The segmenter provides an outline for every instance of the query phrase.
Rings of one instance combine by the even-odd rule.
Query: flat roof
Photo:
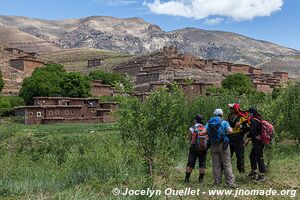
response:
[[[25,58],[17,58],[13,59],[10,59],[10,61],[12,61],[23,60],[36,62],[45,64],[45,62],[33,59]]]
[[[277,71],[272,73],[276,74],[275,73],[288,74],[288,72],[283,72]]]
[[[80,98],[66,97],[34,97],[34,99],[47,99],[51,100],[52,99],[56,100],[56,99],[71,100],[100,100],[97,98]]]
[[[14,109],[25,109],[29,108],[27,109],[32,108],[80,108],[83,106],[81,105],[34,105],[32,106],[24,106],[14,107]]]

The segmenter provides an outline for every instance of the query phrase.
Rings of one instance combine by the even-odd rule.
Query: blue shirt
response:
[[[227,121],[223,120],[221,118],[221,117],[217,117],[220,118],[220,120],[222,120],[221,125],[222,132],[225,133],[225,138],[223,138],[227,141],[229,141],[227,134],[229,128],[231,128],[229,123]],[[205,126],[205,130],[206,129],[209,134],[210,132],[208,122]]]

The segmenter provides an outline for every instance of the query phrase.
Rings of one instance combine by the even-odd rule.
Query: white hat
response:
[[[221,116],[219,115],[223,116],[223,110],[221,109],[217,109],[212,113],[216,116]]]

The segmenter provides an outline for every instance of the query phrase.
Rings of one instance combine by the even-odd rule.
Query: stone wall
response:
[[[234,65],[230,65],[228,68],[228,71],[232,73],[238,73],[249,74],[249,72],[250,66],[246,65],[238,64],[232,64]]]

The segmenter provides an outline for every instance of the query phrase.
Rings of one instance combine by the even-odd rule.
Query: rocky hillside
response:
[[[92,48],[115,51],[133,54],[142,54],[151,52],[160,49],[164,46],[169,46],[173,45],[178,47],[180,51],[193,53],[193,54],[206,59],[215,59],[237,63],[243,63],[261,67],[267,71],[273,71],[278,70],[290,72],[294,76],[300,76],[300,51],[280,46],[269,42],[257,40],[234,33],[217,31],[209,31],[192,28],[188,28],[166,32],[155,25],[148,23],[141,19],[137,18],[119,19],[119,18],[95,16],[79,19],[74,19],[55,21],[34,19],[23,17],[18,17],[0,16],[0,26],[14,28],[16,32],[20,31],[37,39],[46,42],[52,49],[54,44],[58,47],[63,48]],[[0,34],[0,42],[3,41],[4,34]]]

